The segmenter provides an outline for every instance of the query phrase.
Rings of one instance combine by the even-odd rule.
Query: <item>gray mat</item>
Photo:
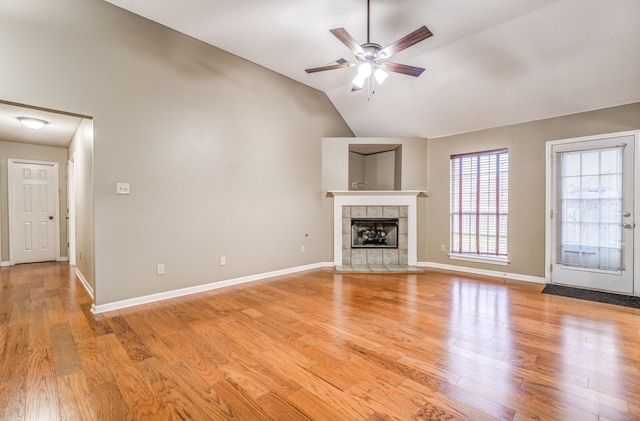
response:
[[[605,292],[588,290],[576,288],[553,284],[548,284],[543,288],[542,293],[550,294],[592,301],[618,305],[640,309],[640,297]]]

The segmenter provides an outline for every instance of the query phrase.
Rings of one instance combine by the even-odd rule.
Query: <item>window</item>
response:
[[[450,220],[451,238],[451,257],[470,257],[494,259],[506,262],[507,258],[508,181],[508,149],[497,150],[451,156],[450,165],[451,182],[450,186],[451,204]]]

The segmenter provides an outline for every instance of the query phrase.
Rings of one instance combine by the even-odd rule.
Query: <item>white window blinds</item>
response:
[[[468,154],[451,156],[450,165],[451,182],[450,186],[451,206],[450,218],[451,240],[451,253],[460,255],[481,256],[506,259],[507,255],[508,182],[508,150],[502,149]]]

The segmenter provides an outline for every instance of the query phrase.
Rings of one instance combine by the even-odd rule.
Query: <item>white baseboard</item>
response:
[[[76,275],[79,279],[81,283],[89,295],[91,296],[92,300],[95,300],[94,294],[94,290],[93,289],[88,282],[81,272],[76,266],[75,269],[75,273]]]
[[[497,271],[480,269],[468,267],[453,265],[430,262],[418,262],[417,266],[422,267],[447,270],[450,271],[467,273],[506,279],[538,283],[548,283],[544,277],[540,277]]]
[[[0,267],[6,267],[14,265],[10,262],[12,261],[3,261],[1,262],[0,263]],[[68,261],[69,260],[68,257],[61,257],[56,260],[60,262],[64,261]],[[37,263],[39,262],[35,262],[33,263]]]
[[[325,267],[334,267],[333,262],[322,262],[313,264],[269,272],[216,282],[180,289],[159,293],[124,300],[111,303],[92,306],[92,313],[97,314],[106,312],[135,306],[193,294],[227,287],[290,274]]]

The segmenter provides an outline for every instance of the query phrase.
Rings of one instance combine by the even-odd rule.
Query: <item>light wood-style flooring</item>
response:
[[[91,300],[66,263],[43,263],[0,269],[0,420],[413,420],[485,419],[522,420],[640,420],[640,310],[541,294],[542,285],[486,280],[441,273],[407,274],[336,274],[330,269],[320,269],[93,316],[90,311]]]

